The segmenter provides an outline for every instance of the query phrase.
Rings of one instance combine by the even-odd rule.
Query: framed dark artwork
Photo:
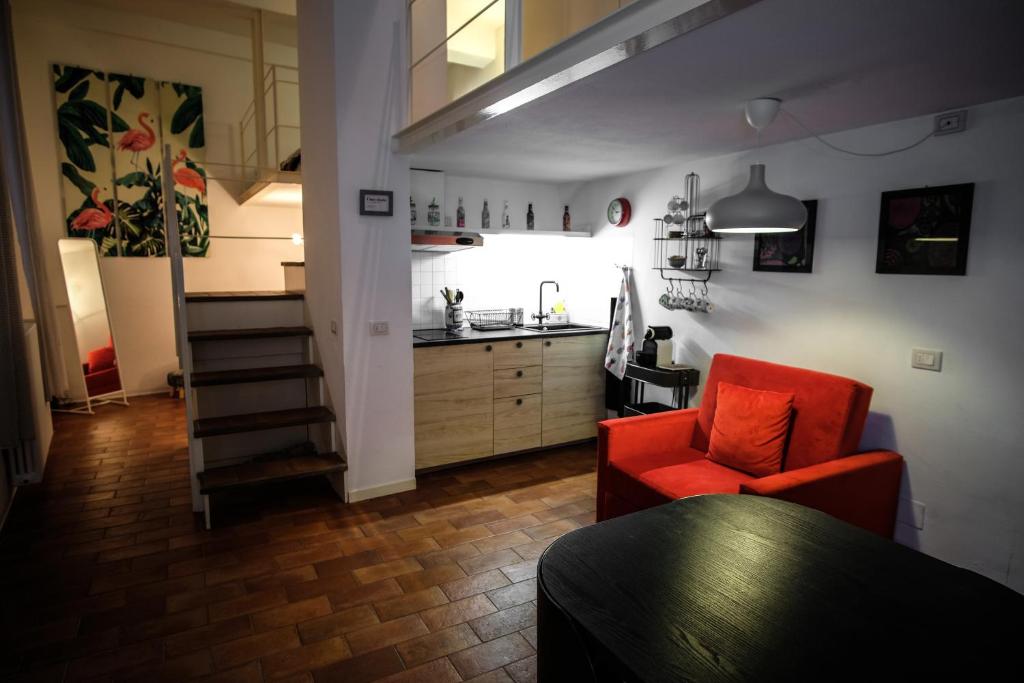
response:
[[[817,200],[802,201],[807,210],[807,221],[804,227],[798,231],[785,233],[760,233],[755,235],[753,265],[753,271],[796,273],[812,273],[812,268],[816,218]]]
[[[894,191],[882,193],[876,266],[876,273],[899,274],[965,275],[973,200],[974,183]]]
[[[381,190],[367,190],[361,189],[359,192],[359,211],[360,215],[373,216],[393,216],[393,192]]]

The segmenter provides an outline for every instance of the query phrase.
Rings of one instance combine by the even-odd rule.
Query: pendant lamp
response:
[[[802,202],[794,197],[774,192],[768,188],[765,182],[765,164],[751,164],[748,186],[739,193],[719,200],[708,209],[706,217],[708,227],[715,233],[768,233],[793,232],[803,228],[807,219],[807,211]],[[782,102],[774,98],[760,98],[748,102],[745,109],[747,122],[758,131],[758,144],[761,130],[773,121]]]

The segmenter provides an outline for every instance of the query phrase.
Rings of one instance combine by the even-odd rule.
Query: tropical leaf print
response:
[[[66,178],[86,196],[89,196],[96,184],[81,175],[76,167],[67,161],[61,164],[62,175]]]
[[[95,82],[105,86],[104,74],[76,67],[55,67],[54,72],[56,78],[54,88],[59,93],[67,93],[67,99],[59,105],[57,112],[58,135],[69,161],[81,170],[92,172],[97,170],[96,162],[90,147],[94,146],[109,147],[108,124],[108,112],[106,107],[89,98],[91,85]],[[126,123],[115,115],[111,126],[115,131]],[[94,95],[105,101],[105,94],[101,92]]]
[[[161,83],[161,100],[163,119],[163,142],[171,145],[176,193],[176,202],[182,254],[186,256],[205,256],[209,247],[209,217],[207,203],[207,190],[208,178],[202,163],[205,142],[203,124],[202,91],[201,87],[178,83]]]
[[[184,98],[175,111],[171,120],[170,130],[172,134],[179,135],[192,126],[192,130],[189,135],[189,148],[205,147],[205,137],[203,119],[202,91],[199,87],[174,83],[172,87],[174,93],[180,98]]]
[[[106,101],[106,76],[102,73],[78,67],[58,66],[53,67],[53,82],[57,107],[56,113],[58,138],[61,142],[59,160],[62,179],[66,230],[69,236],[94,239],[103,255],[117,255],[117,231],[114,218],[115,202],[112,190],[112,171],[109,149],[109,113],[104,105]]]
[[[175,206],[178,217],[182,251],[184,256],[205,256],[209,247],[209,216],[206,191],[207,177],[201,162],[205,139],[201,87],[157,81],[124,74],[106,74],[78,67],[56,65],[52,67],[57,109],[57,130],[62,149],[60,161],[68,235],[95,239],[103,256],[163,256],[167,254],[161,178],[162,145],[169,144],[174,152]]]
[[[111,74],[110,81],[117,84],[112,99],[114,110],[119,109],[126,91],[137,99],[141,99],[144,95],[145,89],[145,78],[119,74]]]
[[[55,91],[62,94],[66,93],[81,81],[93,73],[92,70],[76,67],[62,67],[58,65],[53,65],[53,71],[56,77],[55,84]]]

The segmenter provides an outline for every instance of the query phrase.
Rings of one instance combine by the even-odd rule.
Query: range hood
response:
[[[414,229],[411,234],[412,251],[445,252],[454,252],[483,245],[483,237],[478,233]]]

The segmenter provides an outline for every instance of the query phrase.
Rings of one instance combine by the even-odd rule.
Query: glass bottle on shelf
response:
[[[562,218],[562,229],[567,232],[571,230],[571,218],[568,205],[565,205]]]
[[[463,198],[459,196],[458,200],[458,204],[456,216],[456,227],[461,228],[465,228],[465,211],[463,205]]]
[[[526,216],[526,226],[527,230],[534,230],[535,227],[534,222],[534,213],[532,207],[532,203],[528,203],[528,210]]]
[[[440,226],[441,219],[440,214],[440,209],[435,197],[428,206],[427,222],[429,226],[434,227]]]
[[[502,220],[501,227],[505,229],[510,228],[509,205],[507,200],[505,200],[502,215]]]
[[[488,205],[488,201],[485,199],[483,203],[483,206],[481,218],[481,229],[486,230],[490,228],[490,215]]]

